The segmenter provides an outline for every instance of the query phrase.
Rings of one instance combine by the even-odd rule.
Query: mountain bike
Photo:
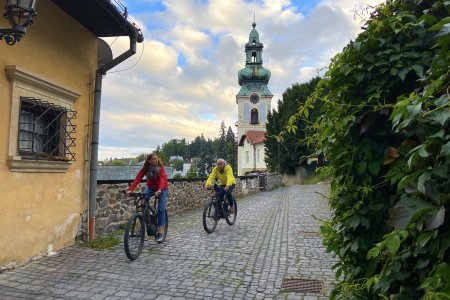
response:
[[[203,227],[207,233],[211,233],[215,231],[218,221],[223,217],[229,225],[233,225],[235,223],[237,215],[237,203],[233,197],[233,210],[230,210],[229,202],[226,196],[222,197],[225,199],[219,199],[219,193],[222,188],[215,183],[211,189],[215,191],[211,198],[204,207],[203,214]]]
[[[124,249],[127,256],[130,260],[135,260],[140,254],[144,246],[145,232],[149,236],[155,236],[158,231],[157,200],[157,198],[153,192],[150,196],[149,200],[145,200],[145,193],[141,192],[133,192],[128,195],[135,198],[134,203],[136,207],[136,212],[129,219],[126,226],[124,236]],[[165,215],[166,223],[163,238],[163,242],[166,238],[168,229],[168,217],[167,210],[165,210]]]

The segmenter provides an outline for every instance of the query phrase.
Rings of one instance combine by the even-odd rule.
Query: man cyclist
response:
[[[213,185],[215,180],[218,179],[219,181],[219,185],[222,187],[219,192],[219,200],[222,202],[225,194],[230,205],[230,212],[234,212],[234,208],[233,201],[232,192],[235,186],[236,182],[231,166],[226,163],[224,159],[218,158],[216,166],[214,166],[205,184],[205,188],[209,188]],[[226,209],[224,204],[224,213],[226,213]]]

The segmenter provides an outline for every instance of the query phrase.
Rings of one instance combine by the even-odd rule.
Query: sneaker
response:
[[[158,233],[157,232],[155,239],[156,242],[161,243],[164,239],[162,234]]]

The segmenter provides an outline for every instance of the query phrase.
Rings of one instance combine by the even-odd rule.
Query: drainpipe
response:
[[[108,63],[96,70],[94,97],[94,106],[92,128],[91,153],[90,166],[89,200],[88,215],[89,220],[88,227],[89,241],[94,239],[96,200],[97,174],[98,158],[99,129],[102,85],[102,77],[108,71],[136,53],[136,42],[142,43],[144,37],[140,31],[127,22],[130,28],[130,49]]]

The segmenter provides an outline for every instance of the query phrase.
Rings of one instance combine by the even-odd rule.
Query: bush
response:
[[[393,0],[378,7],[368,22],[364,32],[344,48],[343,52],[334,57],[327,72],[315,92],[293,118],[308,118],[308,111],[318,99],[323,102],[322,115],[308,128],[311,142],[326,154],[330,164],[323,169],[333,178],[330,200],[330,205],[334,212],[334,218],[322,227],[325,246],[339,257],[336,276],[342,280],[332,292],[332,299],[450,299],[450,214],[448,210],[450,199],[450,102],[449,89],[450,1]]]

